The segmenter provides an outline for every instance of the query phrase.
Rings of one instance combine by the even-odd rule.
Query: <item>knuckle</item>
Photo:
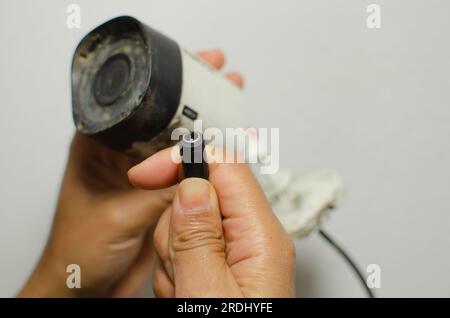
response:
[[[171,247],[173,252],[179,252],[196,249],[198,248],[207,247],[215,251],[224,251],[224,243],[221,229],[217,227],[211,226],[207,224],[200,224],[192,225],[191,226],[181,229],[175,232],[172,238]]]

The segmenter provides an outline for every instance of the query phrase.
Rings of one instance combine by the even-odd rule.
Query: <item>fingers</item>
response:
[[[220,50],[216,49],[216,50],[201,51],[197,53],[198,56],[208,64],[214,68],[217,69],[221,69],[225,63],[225,58],[224,53]]]
[[[209,180],[214,187],[220,200],[220,210],[224,218],[238,218],[241,225],[243,220],[247,221],[243,224],[252,224],[253,227],[263,225],[277,226],[281,227],[277,219],[272,212],[270,207],[260,186],[247,165],[239,163],[213,163],[209,165]],[[174,147],[161,151],[132,168],[127,172],[131,182],[136,186],[145,189],[155,189],[175,184],[178,182],[179,163],[174,161],[172,155]],[[240,234],[233,230],[229,233],[234,236]]]
[[[243,88],[244,86],[244,80],[243,75],[237,72],[230,72],[226,74],[226,77],[230,80],[240,88]]]
[[[220,50],[215,50],[201,51],[196,54],[207,63],[214,68],[220,70],[224,66],[225,62],[225,58],[224,53]],[[243,76],[237,72],[230,72],[225,75],[230,80],[240,88],[243,88],[244,84]]]
[[[239,163],[211,163],[209,166],[209,180],[215,188],[220,199],[220,208],[223,216],[227,218],[243,212],[249,209],[257,215],[245,214],[245,218],[265,216],[267,214],[271,214],[270,209],[260,186],[247,165]],[[161,151],[140,163],[129,170],[128,175],[131,183],[140,188],[145,189],[156,189],[165,187],[176,184],[178,180],[179,163],[173,159],[173,153],[177,153],[177,148],[171,147]]]
[[[246,259],[258,260],[259,267],[246,268],[249,278],[253,272],[263,271],[266,267],[268,262],[274,266],[269,266],[272,271],[266,280],[255,279],[251,289],[264,291],[267,285],[273,285],[273,295],[281,295],[289,280],[280,277],[291,277],[293,268],[292,263],[294,252],[292,241],[287,234],[272,211],[270,206],[260,186],[247,165],[239,163],[214,163],[209,165],[209,181],[214,188],[219,201],[219,208],[222,218],[223,235],[226,241],[227,264],[231,268]],[[155,155],[156,160],[170,172],[166,171],[163,177],[159,176],[157,167],[152,161],[152,156],[129,171],[129,177],[135,185],[145,188],[157,188],[159,184],[175,184],[178,180],[178,174],[179,164],[171,160],[171,149],[166,149]],[[277,277],[277,284],[272,283],[269,277]],[[176,194],[173,204],[177,203]]]
[[[160,151],[150,157],[139,164],[131,168],[128,172],[129,181],[136,187],[149,190],[164,188],[176,184],[178,180],[178,174],[179,164],[172,159],[173,154],[179,153],[175,147],[171,147]]]
[[[173,202],[169,227],[169,256],[173,269],[175,292],[176,297],[205,297],[236,296],[240,295],[239,289],[231,274],[225,258],[225,243],[222,230],[222,221],[217,198],[213,187],[205,180],[197,178],[188,178],[179,185]]]

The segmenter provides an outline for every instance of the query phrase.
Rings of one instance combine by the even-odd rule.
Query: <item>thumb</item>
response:
[[[239,296],[239,290],[236,283],[226,262],[225,253],[225,244],[222,226],[222,219],[216,194],[211,184],[207,180],[196,178],[187,178],[179,184],[172,208],[169,235],[169,254],[173,269],[173,276],[175,288],[175,296],[180,297],[202,297]],[[227,291],[225,296],[223,291]]]

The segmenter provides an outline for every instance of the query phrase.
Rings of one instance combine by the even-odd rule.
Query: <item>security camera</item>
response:
[[[94,29],[81,40],[73,56],[72,71],[72,95],[73,115],[76,127],[79,131],[96,139],[114,149],[140,155],[147,156],[168,145],[172,130],[177,127],[192,129],[194,120],[201,119],[205,127],[216,127],[220,129],[227,127],[243,127],[246,121],[244,97],[242,91],[221,74],[194,55],[183,49],[171,39],[131,17],[123,16],[111,20]]]

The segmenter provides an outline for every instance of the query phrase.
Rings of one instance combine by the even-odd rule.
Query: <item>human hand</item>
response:
[[[49,240],[39,264],[18,296],[116,296],[121,297],[134,296],[143,286],[149,273],[153,259],[153,245],[151,241],[154,227],[161,213],[171,202],[175,188],[148,191],[133,188],[127,177],[127,170],[140,160],[111,150],[86,136],[77,133],[73,140],[64,178],[62,183],[54,222]],[[69,289],[66,285],[66,267],[70,264],[78,264],[81,269],[81,289]],[[214,67],[219,69],[224,63],[224,57],[222,52],[215,50],[200,52],[199,56]],[[226,75],[238,85],[242,87],[242,78],[236,72]]]
[[[272,211],[260,187],[249,168],[246,164],[226,164],[210,164],[209,182],[199,178],[189,178],[182,181],[178,186],[173,202],[165,211],[158,222],[154,235],[154,242],[158,256],[158,260],[153,273],[153,287],[156,296],[165,297],[294,297],[295,255],[295,246]],[[155,189],[167,187],[177,182],[179,166],[171,158],[171,149],[166,149],[152,156],[129,171],[129,178],[134,185],[143,189]]]

